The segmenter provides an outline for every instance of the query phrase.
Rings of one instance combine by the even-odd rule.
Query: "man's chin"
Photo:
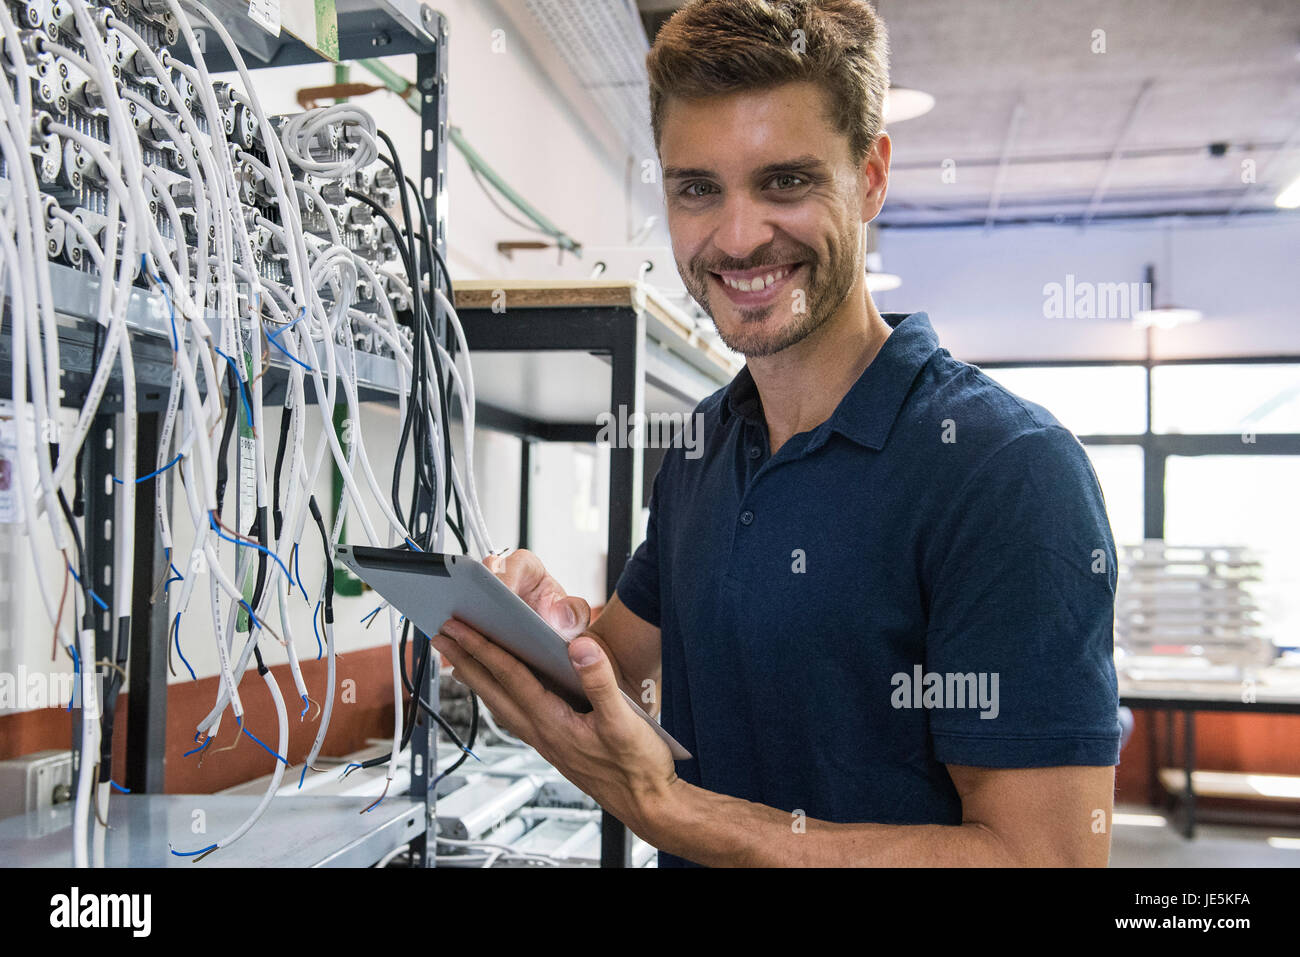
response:
[[[770,309],[766,315],[731,317],[720,324],[715,317],[715,326],[724,344],[733,351],[750,358],[756,358],[772,355],[798,342],[807,335],[807,330],[802,328],[796,317],[787,314],[783,317],[770,315]]]

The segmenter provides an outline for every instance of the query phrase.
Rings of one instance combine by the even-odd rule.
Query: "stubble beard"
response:
[[[802,341],[822,327],[847,299],[859,272],[855,229],[850,226],[831,242],[824,264],[815,257],[810,247],[804,247],[806,254],[798,257],[807,268],[807,277],[803,309],[796,309],[793,295],[788,305],[780,300],[760,308],[738,310],[740,322],[737,326],[725,329],[718,322],[708,294],[708,280],[712,264],[693,259],[688,269],[678,268],[689,293],[714,322],[720,337],[728,348],[749,358],[768,356],[778,353]],[[789,308],[793,319],[774,330],[764,330],[762,326],[776,310]],[[784,259],[762,256],[744,266],[726,268],[752,268],[792,261],[791,256]],[[728,309],[735,312],[735,307],[727,304]]]

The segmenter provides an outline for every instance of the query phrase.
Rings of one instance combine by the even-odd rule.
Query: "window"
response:
[[[1084,445],[1102,489],[1114,539],[1117,545],[1138,544],[1144,539],[1143,451],[1140,446],[1100,445]]]
[[[1138,365],[1111,365],[1113,366],[1005,367],[981,369],[988,375],[1022,398],[1043,406],[1076,435],[1119,435],[1142,434],[1146,429],[1146,370]]]
[[[1183,364],[1156,366],[1152,373],[1152,401],[1153,431],[1160,433],[1206,434],[1263,433],[1300,433],[1300,363],[1248,363],[1244,364]]]
[[[1300,488],[1300,455],[1249,455],[1172,456],[1168,459],[1165,486],[1166,509],[1165,538],[1169,543],[1196,545],[1243,545],[1249,547],[1262,563],[1263,580],[1256,591],[1261,606],[1266,635],[1279,645],[1300,646],[1300,508],[1296,502],[1296,490]]]

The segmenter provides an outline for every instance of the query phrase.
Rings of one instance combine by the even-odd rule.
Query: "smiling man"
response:
[[[884,205],[892,149],[881,122],[888,77],[884,26],[864,0],[695,0],[664,25],[648,57],[653,125],[662,166],[669,227],[680,274],[728,344],[748,359],[733,383],[703,401],[704,453],[693,460],[672,449],[654,482],[648,531],[597,621],[525,551],[491,567],[564,635],[594,710],[582,715],[545,690],[520,663],[456,620],[434,642],[493,712],[571,780],[658,848],[665,865],[1105,865],[1119,733],[1112,641],[1115,552],[1099,486],[1080,443],[1044,409],[1013,395],[941,347],[925,313],[881,316],[866,289],[863,230]],[[695,756],[677,764],[617,693],[657,704],[665,728]]]

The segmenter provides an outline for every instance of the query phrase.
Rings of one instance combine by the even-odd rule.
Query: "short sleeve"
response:
[[[963,486],[937,534],[939,570],[932,582],[922,692],[936,690],[930,724],[936,759],[942,763],[1003,768],[1117,764],[1119,751],[1118,698],[1113,653],[1113,636],[1116,554],[1102,493],[1084,449],[1070,432],[1056,424],[1017,437],[991,456]]]
[[[644,621],[656,627],[660,627],[660,583],[658,550],[660,514],[662,500],[661,483],[664,470],[662,466],[653,482],[645,538],[635,551],[623,569],[615,588],[616,593],[625,606]]]

